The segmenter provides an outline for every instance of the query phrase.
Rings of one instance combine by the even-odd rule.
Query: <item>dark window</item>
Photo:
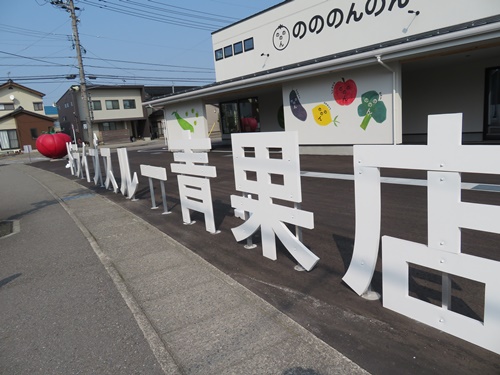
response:
[[[134,109],[136,108],[136,104],[134,99],[124,99],[123,102],[124,109]]]
[[[106,105],[106,109],[108,110],[112,110],[119,109],[119,101],[117,100],[107,100],[105,101]]]
[[[116,130],[117,130],[117,126],[116,122],[105,122],[101,124],[100,129],[101,131]]]
[[[102,110],[102,105],[100,100],[95,100],[91,102],[92,104],[92,109],[95,110]]]
[[[228,134],[242,132],[253,132],[260,131],[260,121],[258,99],[254,97],[236,101],[223,103],[220,104],[220,111],[222,127],[223,134]]]
[[[227,58],[232,56],[233,54],[232,45],[224,47],[224,57]]]
[[[0,103],[0,110],[14,110],[14,104],[10,103]]]
[[[34,139],[38,138],[38,129],[34,128],[32,128],[31,127],[30,132],[32,139]]]
[[[34,109],[35,111],[39,111],[43,110],[43,102],[35,102],[33,103]]]
[[[484,123],[485,139],[500,139],[500,67],[486,69],[485,94]]]
[[[234,53],[235,55],[240,54],[243,52],[243,46],[242,42],[238,42],[233,45],[234,51]]]
[[[244,49],[245,51],[249,51],[254,49],[254,42],[253,38],[249,38],[249,39],[244,40]]]
[[[223,50],[221,49],[219,49],[215,51],[215,57],[216,61],[218,61],[222,59],[223,59],[224,55],[223,57]]]

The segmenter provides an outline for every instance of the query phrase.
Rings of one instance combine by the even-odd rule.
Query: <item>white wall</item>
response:
[[[339,72],[312,78],[287,83],[283,87],[283,97],[285,120],[285,127],[287,131],[297,131],[299,135],[299,145],[318,145],[381,144],[388,144],[393,142],[393,74],[379,65],[371,67]],[[385,107],[385,117],[374,116],[369,120],[365,129],[361,127],[367,112],[366,108],[361,116],[357,109],[365,104],[362,103],[365,94],[370,92],[376,94],[377,106],[372,108],[380,110]],[[337,83],[351,85],[351,100],[344,102],[335,98],[333,92]],[[359,110],[364,111],[362,106]]]
[[[485,93],[485,68],[500,66],[500,57],[482,60],[455,62],[451,64],[440,65],[405,67],[403,64],[403,138],[405,142],[425,142],[427,130],[427,117],[432,114],[455,113],[463,112],[463,126],[464,140],[482,140]]]
[[[334,1],[314,0],[294,0],[236,24],[213,34],[213,51],[249,38],[254,38],[255,49],[226,59],[215,61],[216,79],[220,81],[313,59],[413,35],[491,16],[500,13],[500,0],[441,0],[437,1],[421,0],[338,0]],[[282,36],[286,39],[280,40],[286,48],[280,47],[276,34]],[[329,27],[328,20],[334,24]]]
[[[167,105],[164,109],[164,117],[167,122],[167,138],[170,140],[177,139],[182,139],[183,131],[192,129],[191,138],[204,138],[208,137],[206,114],[206,108],[200,99],[195,101],[185,102],[171,105]]]
[[[114,120],[136,118],[144,118],[142,103],[141,90],[139,89],[128,89],[124,88],[122,89],[107,89],[89,90],[91,100],[100,100],[101,102],[102,110],[93,110],[94,121],[98,121],[107,120],[107,119]],[[119,100],[119,110],[107,110],[105,100]],[[136,109],[124,109],[123,103],[123,99],[131,99],[135,100]],[[83,111],[83,105],[79,105],[80,113],[80,118],[84,119],[85,117]]]
[[[4,119],[4,120],[0,122],[0,130],[12,130],[17,128],[16,122],[15,118],[11,117],[7,118],[9,119]]]
[[[26,110],[32,112],[38,113],[44,115],[44,110],[36,111],[34,109],[33,103],[38,103],[43,102],[42,97],[26,91],[21,90],[14,86],[12,90],[5,88],[0,91],[0,103],[13,103],[16,110],[20,105]],[[7,114],[14,111],[0,111],[0,116]],[[14,100],[10,99],[11,94],[14,96]]]

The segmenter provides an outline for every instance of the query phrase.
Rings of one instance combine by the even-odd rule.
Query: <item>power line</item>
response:
[[[19,35],[37,37],[35,38],[40,39],[40,35],[42,32],[34,30],[12,26],[4,24],[0,24],[0,30],[4,32],[11,33]],[[62,40],[66,40],[71,35],[65,34],[59,34],[48,32],[42,37],[45,39],[51,39],[60,41]]]
[[[104,80],[117,81],[156,81],[161,82],[165,81],[169,82],[173,81],[178,82],[203,82],[210,83],[214,81],[208,78],[192,77],[166,77],[136,76],[134,75],[130,76],[124,75],[90,74],[86,77],[92,77],[92,79]],[[68,74],[64,75],[60,74],[54,75],[19,76],[0,77],[0,81],[5,81],[9,79],[16,81],[31,81],[50,80],[50,82],[64,80],[62,81],[74,80],[77,78],[77,74]]]
[[[169,64],[150,63],[113,59],[96,58],[90,57],[85,57],[84,60],[93,60],[117,62],[128,64],[163,67],[168,68],[180,68],[178,69],[153,69],[128,67],[127,70],[142,71],[172,72],[202,74],[209,74],[214,73],[214,68],[209,68],[173,65]],[[65,64],[57,63],[46,60],[47,59],[73,59],[75,58],[70,56],[66,57],[31,57],[0,51],[0,53],[11,55],[4,58],[12,58],[10,59],[19,58],[46,63],[48,65],[32,64],[0,64],[0,66],[17,66],[40,67],[45,67],[49,68],[56,67],[72,67],[77,68],[76,64]],[[109,69],[109,67],[85,64],[89,67],[99,69]],[[112,68],[121,69],[123,68],[115,66]]]
[[[162,72],[181,73],[204,74],[211,74],[214,72],[208,71],[204,71],[184,69],[159,69],[137,68],[128,68],[128,70],[136,71],[141,72]],[[64,64],[54,65],[32,64],[0,64],[0,66],[9,67],[9,66],[16,67],[35,67],[54,68],[67,67],[74,68],[78,67],[74,64]],[[110,69],[110,66],[103,66],[97,65],[85,64],[86,68],[103,69]]]
[[[182,20],[184,21],[176,21],[172,19],[154,15],[136,8],[126,7],[118,7],[111,3],[107,5],[108,2],[104,0],[97,3],[87,0],[80,0],[85,4],[113,12],[127,15],[158,22],[178,26],[188,27],[201,30],[210,31],[217,27],[216,26],[203,23],[196,23],[192,21]],[[131,10],[126,10],[126,8],[133,9]]]
[[[60,66],[60,64],[51,62],[46,60],[39,59],[26,56],[24,56],[16,54],[3,51],[0,51],[0,53],[8,55],[26,59],[35,61],[47,63],[48,64]]]
[[[117,62],[127,63],[141,65],[161,66],[166,67],[174,67],[183,68],[196,69],[201,70],[214,71],[214,69],[212,68],[195,67],[183,65],[182,66],[176,65],[165,64],[153,63],[148,63],[142,62],[132,61],[113,59],[103,59],[99,58],[85,57],[86,60],[99,60]]]
[[[143,4],[136,1],[130,0],[118,0],[122,2],[126,1],[128,3],[155,10],[166,12],[170,14],[176,14],[186,16],[192,18],[194,14],[194,16],[198,19],[212,20],[213,21],[225,24],[229,22],[233,22],[238,20],[237,18],[222,16],[219,14],[210,13],[208,12],[195,10],[177,6],[161,3],[156,1],[148,0],[149,2],[162,5],[165,8]],[[171,10],[173,9],[179,9],[183,11]]]

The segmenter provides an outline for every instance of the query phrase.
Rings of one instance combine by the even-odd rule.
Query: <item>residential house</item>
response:
[[[0,152],[15,152],[21,149],[26,145],[31,145],[34,150],[36,147],[36,138],[43,132],[48,132],[54,125],[55,119],[44,114],[43,98],[44,94],[35,90],[9,80],[0,86]]]
[[[125,142],[150,136],[150,130],[147,124],[146,111],[142,105],[144,94],[144,87],[140,85],[112,86],[99,86],[87,85],[87,92],[89,97],[92,128],[92,132],[96,134],[99,140],[105,143]],[[81,93],[80,86],[72,86],[57,102],[60,126],[64,131],[69,130],[72,136],[89,143],[87,124],[85,117],[85,109]]]

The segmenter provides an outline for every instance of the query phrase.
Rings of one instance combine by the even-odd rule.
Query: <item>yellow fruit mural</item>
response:
[[[312,111],[313,117],[317,124],[321,126],[326,126],[332,123],[332,121],[336,127],[338,122],[337,120],[338,116],[337,116],[332,120],[332,116],[330,107],[325,103],[322,103],[313,108]]]

